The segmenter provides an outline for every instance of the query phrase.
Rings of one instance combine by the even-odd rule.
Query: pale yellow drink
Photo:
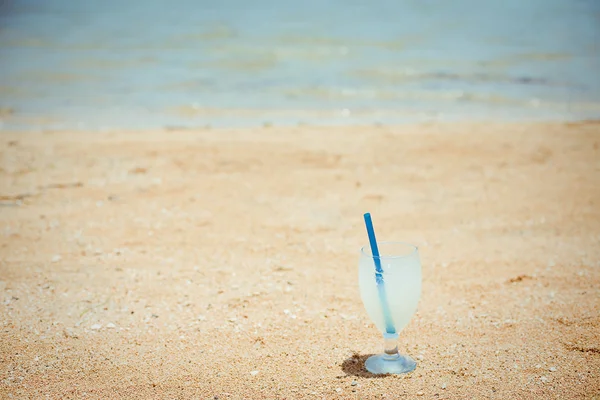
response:
[[[417,308],[421,293],[421,265],[417,249],[411,245],[400,243],[389,243],[381,242],[379,246],[381,265],[383,272],[383,278],[390,311],[396,332],[399,333],[409,322]],[[361,250],[359,269],[359,284],[361,297],[365,308],[370,318],[381,332],[385,332],[386,328],[381,305],[376,281],[374,260],[371,255],[369,245]]]

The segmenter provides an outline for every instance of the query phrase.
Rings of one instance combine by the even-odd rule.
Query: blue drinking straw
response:
[[[364,218],[370,243],[371,251],[374,261],[376,271],[375,274],[379,297],[386,327],[386,332],[389,334],[395,334],[396,332],[387,299],[383,276],[383,270],[381,265],[381,261],[377,244],[374,230],[370,213],[365,213]]]

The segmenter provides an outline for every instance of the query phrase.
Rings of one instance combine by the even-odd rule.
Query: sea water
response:
[[[61,129],[161,128],[207,126],[250,126],[268,124],[361,124],[459,120],[568,120],[600,117],[600,2],[596,0],[509,0],[503,1],[379,0],[367,1],[343,0],[294,2],[225,0],[216,2],[192,0],[104,0],[8,0],[0,3],[0,120],[2,129],[56,128]]]

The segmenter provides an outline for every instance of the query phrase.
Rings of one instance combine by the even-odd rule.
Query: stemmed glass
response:
[[[397,344],[398,335],[406,326],[416,311],[421,294],[421,263],[417,246],[402,242],[378,242],[380,264],[382,271],[379,284],[384,284],[384,295],[388,304],[382,304],[382,287],[378,287],[378,280],[375,267],[375,258],[372,254],[369,245],[362,247],[359,264],[359,284],[361,297],[365,308],[369,316],[379,330],[383,333],[384,341],[384,353],[369,357],[365,363],[366,369],[373,374],[399,374],[413,371],[417,364],[410,356],[399,354]],[[388,309],[388,319],[385,318],[384,307]]]

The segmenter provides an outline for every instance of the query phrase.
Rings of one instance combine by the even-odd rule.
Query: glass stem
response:
[[[397,343],[398,335],[397,333],[384,333],[384,359],[389,360],[394,360],[399,358]]]

